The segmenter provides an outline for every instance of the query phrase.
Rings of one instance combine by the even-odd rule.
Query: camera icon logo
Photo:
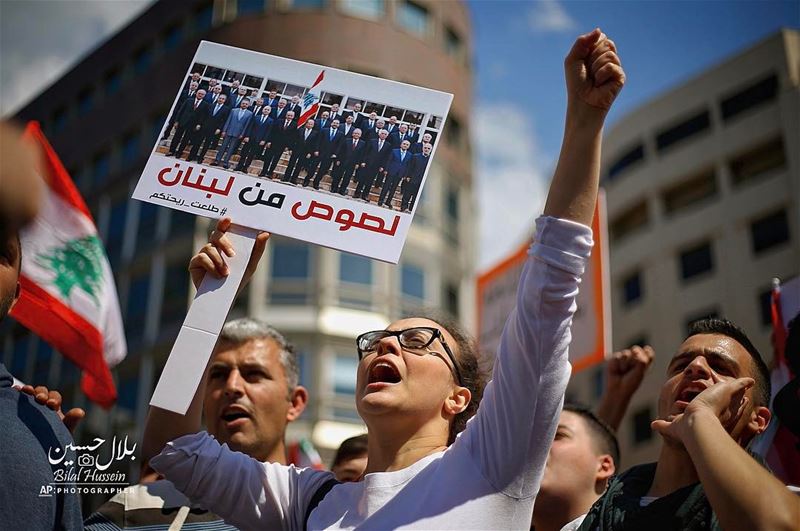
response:
[[[87,454],[81,454],[78,458],[78,466],[83,467],[91,467],[95,465],[95,457],[91,455]]]

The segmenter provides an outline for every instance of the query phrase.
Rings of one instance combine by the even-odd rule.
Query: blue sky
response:
[[[466,0],[472,15],[476,81],[475,112],[472,117],[477,201],[480,211],[474,222],[479,230],[478,267],[488,267],[525,240],[533,218],[541,209],[550,175],[560,146],[565,102],[561,61],[577,35],[599,26],[616,42],[629,79],[609,118],[610,122],[666,91],[783,27],[800,28],[800,0],[744,1],[648,1]],[[10,113],[57,78],[77,60],[145,8],[152,0],[0,0],[0,114]]]
[[[473,0],[469,2],[473,21],[475,54],[477,123],[473,122],[478,196],[481,209],[481,253],[478,266],[487,267],[524,240],[532,217],[540,210],[561,142],[565,104],[562,61],[577,35],[598,26],[616,42],[628,80],[609,117],[609,124],[650,100],[784,27],[800,28],[800,1],[617,1],[613,2]]]

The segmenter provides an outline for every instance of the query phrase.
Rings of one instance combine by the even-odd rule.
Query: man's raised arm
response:
[[[564,136],[561,152],[548,195],[543,215],[571,220],[589,226],[592,220],[599,182],[601,146],[603,123],[610,108],[625,82],[625,76],[613,42],[598,29],[578,38],[565,60],[565,70],[568,102]]]

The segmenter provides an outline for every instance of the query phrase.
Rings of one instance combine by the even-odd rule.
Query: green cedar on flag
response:
[[[10,315],[82,369],[81,387],[88,398],[104,407],[111,407],[117,395],[110,369],[126,357],[127,349],[114,279],[90,212],[58,157],[36,122],[29,122],[24,136],[40,145],[45,156],[44,179],[47,187],[38,217],[21,232],[23,259],[20,280],[22,288],[21,296]]]

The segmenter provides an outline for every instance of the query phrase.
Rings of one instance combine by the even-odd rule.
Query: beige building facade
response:
[[[617,122],[606,134],[603,148],[602,177],[608,200],[613,336],[614,350],[648,342],[656,349],[656,359],[618,432],[625,466],[655,459],[660,440],[648,426],[657,413],[657,400],[669,360],[683,340],[692,321],[707,316],[726,317],[743,327],[768,363],[772,358],[768,305],[772,277],[786,280],[800,274],[800,31],[783,30],[640,107]],[[594,404],[602,388],[602,369],[596,368],[575,375],[569,389],[568,397]]]

